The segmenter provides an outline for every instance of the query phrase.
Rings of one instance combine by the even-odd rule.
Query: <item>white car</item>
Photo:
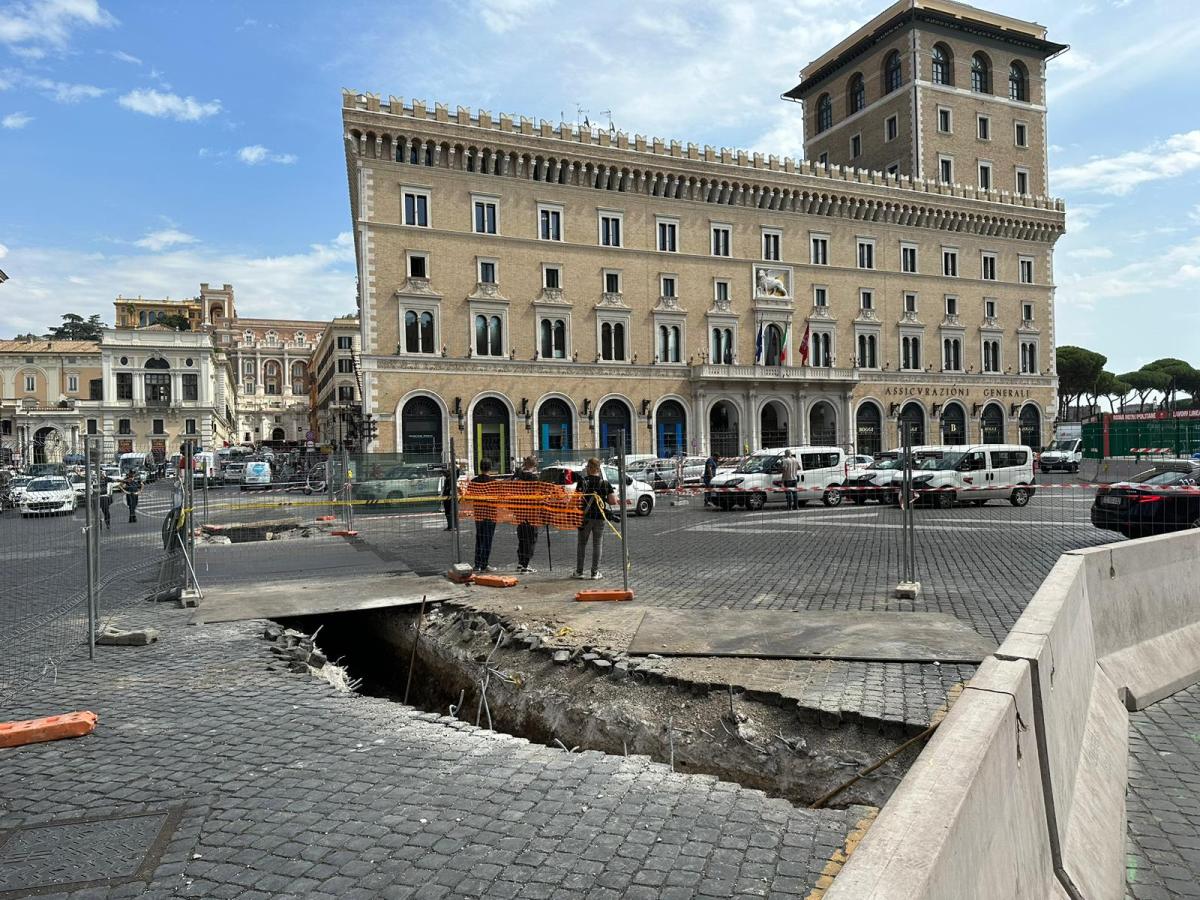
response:
[[[36,478],[29,482],[19,502],[19,506],[22,517],[38,515],[66,513],[73,514],[78,505],[75,491],[70,482],[63,476],[45,476]]]
[[[29,483],[33,480],[30,476],[19,475],[13,477],[9,484],[10,495],[14,505],[18,505]]]
[[[86,478],[84,474],[80,473],[72,473],[68,477],[72,487],[76,495],[77,503],[82,502],[86,496]]]
[[[1038,463],[1042,472],[1051,472],[1056,470],[1078,473],[1083,457],[1082,450],[1083,442],[1079,439],[1060,439],[1053,441],[1040,455]]]
[[[840,506],[843,492],[836,489],[845,483],[845,453],[838,447],[806,447],[762,449],[752,454],[732,473],[718,476],[711,481],[712,500],[718,508],[727,510],[739,505],[751,510],[760,510],[768,502],[783,503],[786,497],[781,478],[783,455],[789,449],[800,464],[797,489],[799,503],[804,504],[813,499],[812,492],[820,489],[822,502],[827,506]]]
[[[626,472],[626,503],[633,508],[635,514],[639,516],[649,516],[652,512],[656,501],[653,486]],[[582,465],[576,466],[567,464],[551,466],[541,469],[538,480],[562,486],[569,493],[573,492],[584,476]],[[619,479],[616,465],[602,464],[602,476],[613,486],[614,493],[620,496]]]
[[[990,499],[1006,499],[1015,507],[1025,507],[1035,492],[1032,452],[1028,446],[991,444],[954,447],[939,457],[930,457],[924,461],[912,479],[913,488],[918,492],[917,500],[927,500],[941,508],[950,508],[959,500],[982,506]]]

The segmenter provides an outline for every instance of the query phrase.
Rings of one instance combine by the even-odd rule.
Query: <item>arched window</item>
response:
[[[550,358],[561,359],[566,357],[566,342],[565,321],[561,319],[555,319],[545,318],[540,321],[539,332],[539,349],[541,358]]]
[[[613,360],[613,344],[612,325],[609,323],[603,323],[601,327],[601,355],[603,359],[609,360]]]
[[[851,115],[865,108],[865,84],[862,74],[856,73],[850,80],[848,90],[848,95],[847,114]]]
[[[243,334],[243,339],[244,343],[249,344],[253,344],[254,340],[254,333],[250,330],[246,330]]]
[[[276,332],[272,330],[267,332],[265,338],[266,344],[272,346],[276,344],[278,340],[278,336]]]
[[[778,325],[770,324],[765,329],[765,365],[770,366],[781,366],[783,361],[783,331]]]
[[[733,364],[733,334],[731,328],[712,328],[712,339],[711,360],[713,364]]]
[[[858,335],[858,368],[877,368],[877,341],[875,335]]]
[[[885,58],[883,77],[884,93],[889,93],[898,89],[902,83],[902,72],[901,57],[899,51],[894,50]]]
[[[920,343],[920,336],[910,335],[902,338],[902,355],[901,368],[907,370],[919,370],[921,366]]]
[[[817,108],[817,131],[822,132],[827,130],[832,127],[833,121],[832,102],[829,94],[824,94],[818,99]]]
[[[294,342],[297,346],[302,347],[306,345],[306,336],[305,332],[301,331],[295,333],[294,338]]]
[[[297,361],[292,364],[291,369],[291,381],[292,393],[295,395],[302,395],[307,393],[307,368],[304,362]]]
[[[433,313],[428,311],[420,312],[409,310],[404,315],[405,338],[405,352],[410,353],[418,353],[431,354],[435,352]]]
[[[932,80],[934,84],[947,85],[953,85],[952,55],[946,45],[938,43],[934,46],[932,52]]]
[[[858,453],[873,455],[882,452],[882,414],[879,406],[872,402],[865,402],[860,405],[856,414],[856,449]]]
[[[267,361],[264,365],[263,372],[265,393],[269,395],[278,395],[280,392],[280,371],[279,364],[274,361]]]
[[[659,330],[659,341],[658,354],[660,362],[675,363],[680,362],[680,327],[675,325],[660,325]]]
[[[991,68],[987,57],[982,53],[977,52],[972,56],[971,82],[973,91],[979,93],[991,93]]]
[[[1027,71],[1022,63],[1018,61],[1013,61],[1010,66],[1009,81],[1009,96],[1012,101],[1028,102],[1028,80]]]

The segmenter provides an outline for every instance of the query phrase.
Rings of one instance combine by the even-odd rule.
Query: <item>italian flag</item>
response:
[[[780,365],[785,367],[788,363],[788,349],[790,338],[790,322],[785,327],[780,355]]]

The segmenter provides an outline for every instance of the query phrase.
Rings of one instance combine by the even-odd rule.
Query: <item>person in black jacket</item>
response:
[[[578,532],[576,568],[573,577],[579,579],[590,578],[596,581],[602,577],[599,568],[601,559],[604,530],[607,526],[605,504],[615,504],[619,501],[613,488],[603,477],[599,459],[593,457],[587,461],[585,473],[577,488],[582,498],[582,521]],[[584,564],[588,539],[592,542],[591,566],[590,577],[584,574]]]
[[[495,504],[479,498],[473,502],[475,529],[474,569],[479,573],[494,572],[496,568],[489,565],[490,556],[496,525],[496,511]],[[481,485],[494,482],[495,478],[491,474],[491,462],[485,458],[478,463],[479,474],[472,480],[472,484]]]
[[[532,507],[526,511],[527,518],[523,519],[519,517],[517,526],[518,548],[517,552],[518,560],[517,572],[528,574],[538,571],[530,565],[538,538],[538,526],[529,519],[534,519]],[[538,482],[537,461],[534,456],[526,456],[522,466],[514,475],[514,480],[526,482]],[[532,504],[532,498],[528,502]]]

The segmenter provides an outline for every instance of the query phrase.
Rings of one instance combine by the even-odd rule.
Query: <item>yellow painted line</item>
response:
[[[859,819],[847,836],[843,848],[837,849],[825,864],[814,888],[807,896],[805,900],[821,900],[832,885],[834,880],[857,847],[876,818],[879,812],[878,808],[871,808],[866,815]]]

